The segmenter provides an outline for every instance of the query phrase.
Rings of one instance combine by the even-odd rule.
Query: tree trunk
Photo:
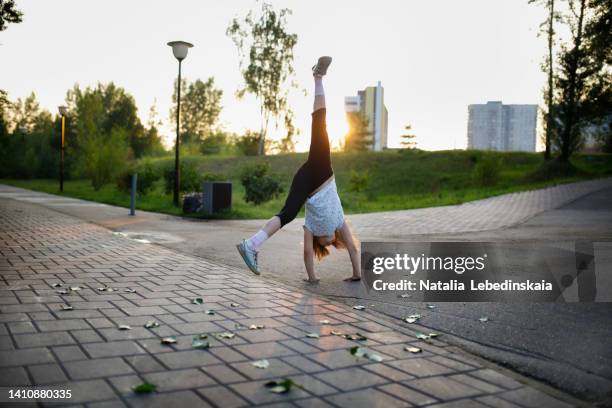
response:
[[[568,161],[573,151],[573,142],[572,138],[575,125],[577,123],[576,110],[578,101],[576,99],[577,73],[579,64],[580,50],[582,39],[583,24],[584,12],[586,0],[580,0],[580,9],[576,33],[574,40],[574,46],[571,57],[568,75],[569,88],[568,93],[568,98],[566,102],[568,108],[562,136],[562,150],[560,158],[563,161]]]

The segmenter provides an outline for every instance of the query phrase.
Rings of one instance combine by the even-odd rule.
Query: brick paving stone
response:
[[[104,377],[123,374],[128,374],[133,372],[132,368],[128,365],[120,358],[110,358],[106,359],[100,359],[76,361],[64,363],[64,366],[70,377],[77,380],[82,379],[87,379]]]
[[[58,331],[74,330],[85,329],[90,329],[90,327],[85,320],[79,319],[72,319],[68,320],[48,321],[41,321],[37,322],[37,326],[39,331],[43,332]]]
[[[8,368],[4,367],[0,369],[0,386],[4,387],[13,386],[23,386],[30,385],[30,380],[24,368],[22,367],[14,367]]]
[[[248,402],[230,390],[222,386],[217,386],[213,387],[201,388],[196,391],[215,406],[221,408],[236,408],[248,406]]]
[[[406,407],[406,403],[390,395],[384,393],[375,389],[366,389],[339,394],[332,396],[326,397],[326,400],[331,402],[336,405],[343,408],[360,408],[383,407],[387,408]]]
[[[136,375],[122,375],[124,376],[110,377],[109,381],[119,394],[127,396],[133,394],[133,387],[143,383],[143,379]]]
[[[195,367],[216,364],[220,363],[221,361],[205,350],[194,350],[190,351],[183,351],[160,354],[157,358],[165,365],[171,369],[175,369]]]
[[[484,404],[489,407],[498,408],[520,408],[520,406],[506,400],[504,400],[495,396],[486,396],[484,397],[477,398],[477,401]]]
[[[369,371],[389,379],[396,382],[412,379],[416,378],[402,371],[392,368],[385,364],[381,363],[375,364],[368,364],[363,366],[363,368]]]
[[[80,343],[93,343],[105,340],[94,330],[88,329],[90,330],[83,330],[71,331],[72,336]]]
[[[393,383],[377,387],[379,389],[398,398],[408,402],[416,406],[422,406],[434,403],[438,401],[437,399],[429,395],[424,394],[413,389],[397,383]]]
[[[244,354],[253,359],[259,359],[284,356],[296,354],[296,352],[286,347],[279,343],[273,342],[266,342],[264,343],[260,343],[244,345],[239,345],[235,347],[238,351]]]
[[[244,381],[248,379],[230,367],[230,366],[222,364],[224,365],[212,365],[200,368],[201,370],[208,374],[217,380],[219,383],[226,384]]]
[[[124,360],[134,368],[137,372],[142,373],[146,373],[165,370],[164,368],[153,356],[147,355],[136,355],[134,356],[125,356]]]
[[[341,349],[328,352],[315,353],[306,355],[309,359],[330,369],[335,369],[364,364],[368,361],[364,359],[359,359],[352,355],[350,353],[347,349]]]
[[[135,341],[116,341],[115,342],[93,343],[84,344],[83,349],[93,358],[122,356],[138,354],[143,354],[146,352]]]
[[[519,389],[511,391],[507,391],[498,395],[500,398],[517,403],[525,407],[532,408],[550,407],[563,408],[568,408],[573,406],[533,388],[523,387]]]
[[[18,347],[23,348],[47,346],[74,344],[75,340],[66,332],[52,332],[48,333],[41,333],[21,334],[13,336]]]
[[[479,402],[472,400],[460,400],[458,401],[454,401],[438,404],[432,405],[427,408],[488,408]]]
[[[389,381],[383,377],[382,377],[358,367],[352,367],[339,370],[329,371],[315,375],[319,379],[344,391],[352,390],[364,387],[387,383]]]
[[[158,408],[177,407],[200,408],[207,408],[212,406],[201,398],[198,394],[193,391],[180,391],[178,392],[164,393],[140,396],[136,396],[128,400],[129,406],[136,408]]]
[[[36,333],[36,329],[30,321],[26,321],[22,322],[12,322],[7,324],[8,329],[9,329],[12,334],[32,333]]]
[[[234,350],[233,348],[225,346],[219,347],[211,347],[209,350],[210,353],[219,359],[223,361],[228,363],[246,360],[249,359],[245,355]]]
[[[60,362],[67,362],[71,361],[84,360],[88,358],[77,344],[73,346],[61,346],[53,347],[52,350],[55,355]]]
[[[33,349],[8,351],[0,351],[0,367],[13,366],[19,366],[43,363],[54,362],[54,357],[47,348],[37,348]]]
[[[430,361],[424,358],[413,358],[415,359],[391,361],[388,364],[393,367],[399,369],[417,377],[423,377],[447,374],[453,373],[452,369]]]
[[[60,365],[56,364],[45,364],[43,365],[37,365],[29,366],[28,369],[32,377],[34,384],[53,384],[62,383],[68,380],[67,379]]]
[[[161,392],[166,391],[171,391],[183,389],[192,389],[210,385],[216,384],[215,380],[203,372],[197,369],[187,369],[183,370],[176,370],[157,373],[143,374],[144,379],[149,383],[157,385],[157,390]]]
[[[449,400],[470,397],[476,395],[482,394],[482,391],[454,380],[449,377],[438,376],[436,377],[423,378],[409,381],[404,381],[403,383],[410,387],[431,395],[436,395],[437,398]]]
[[[282,360],[299,369],[304,372],[309,373],[324,371],[325,367],[315,363],[302,356],[295,355],[297,356],[293,356],[283,357]]]
[[[267,378],[292,376],[300,373],[298,369],[278,359],[273,358],[267,360],[270,364],[268,368],[264,369],[260,369],[253,366],[251,361],[230,364],[231,367],[246,377],[252,380],[258,380]]]
[[[308,398],[306,399],[298,400],[293,403],[296,405],[302,408],[333,408],[333,406],[319,398]]]
[[[98,379],[99,380],[77,381],[64,384],[63,386],[57,388],[63,388],[70,389],[72,394],[72,398],[70,398],[70,403],[92,402],[105,400],[115,398],[116,394],[110,386],[104,380]]]
[[[119,399],[116,399],[108,401],[98,402],[87,404],[87,408],[121,408],[126,407],[125,403]]]

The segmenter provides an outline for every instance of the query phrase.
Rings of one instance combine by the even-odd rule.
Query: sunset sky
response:
[[[343,98],[382,80],[389,117],[389,140],[391,146],[397,146],[404,126],[410,122],[417,137],[418,147],[430,150],[466,147],[467,104],[501,99],[504,103],[541,103],[541,91],[545,78],[539,67],[545,51],[545,40],[537,37],[538,24],[544,17],[544,10],[527,4],[527,0],[456,0],[298,1],[271,1],[275,7],[290,7],[289,29],[298,34],[295,58],[296,80],[309,94],[293,91],[289,101],[296,114],[296,124],[301,130],[298,150],[307,149],[312,93],[311,67],[319,55],[330,55],[335,59],[325,80],[330,136],[335,144],[346,132]],[[239,132],[260,127],[259,107],[253,97],[236,100],[235,93],[242,83],[237,49],[224,32],[232,17],[245,15],[256,3],[251,1],[196,1],[38,0],[18,0],[17,5],[24,13],[24,21],[0,33],[0,88],[7,90],[12,100],[35,92],[42,106],[55,114],[67,91],[76,83],[85,86],[113,81],[135,97],[143,123],[147,121],[150,106],[157,100],[157,110],[166,124],[163,131],[170,141],[174,138],[169,115],[173,82],[177,74],[177,63],[166,43],[172,40],[184,40],[196,44],[183,64],[183,75],[191,80],[213,77],[224,93],[221,123],[226,130]],[[272,129],[273,138],[282,135]]]

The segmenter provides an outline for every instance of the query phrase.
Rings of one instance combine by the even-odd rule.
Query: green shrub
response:
[[[241,182],[245,189],[245,201],[254,203],[256,205],[266,202],[276,197],[283,192],[283,187],[277,178],[268,174],[270,166],[268,162],[243,167],[240,178]]]
[[[161,176],[152,164],[150,160],[144,160],[137,166],[132,166],[121,173],[117,179],[117,187],[119,191],[126,192],[130,192],[131,188],[131,179],[134,172],[138,173],[137,182],[137,194],[145,195],[153,189],[156,182]]]
[[[220,154],[227,145],[227,135],[221,132],[211,134],[202,140],[200,144],[200,152],[204,155],[211,155]]]
[[[246,131],[244,135],[236,140],[235,144],[239,152],[247,156],[254,156],[258,154],[260,134],[255,132],[250,131]]]
[[[366,170],[361,172],[352,169],[349,182],[349,189],[350,191],[358,193],[368,188],[370,177],[369,171]]]
[[[180,184],[179,189],[181,193],[195,191],[201,191],[201,186],[203,179],[202,175],[198,171],[196,164],[192,162],[186,162],[184,161],[180,163]],[[163,169],[163,174],[165,194],[169,194],[172,193],[174,188],[174,177],[175,171],[173,162],[170,165]]]
[[[103,186],[116,179],[116,176],[121,173],[126,166],[128,155],[128,147],[126,142],[127,138],[125,134],[125,130],[121,128],[114,128],[107,138],[97,137],[89,137],[83,140],[82,145],[82,152],[78,164],[78,170],[80,174],[91,179],[94,190],[98,191]]]
[[[493,156],[481,156],[476,163],[472,171],[472,180],[477,186],[488,187],[495,185],[499,180],[502,166],[502,162],[501,158]]]

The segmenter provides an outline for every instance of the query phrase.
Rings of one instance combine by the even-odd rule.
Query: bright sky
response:
[[[301,130],[299,150],[307,149],[312,98],[312,79],[310,69],[319,55],[332,55],[334,60],[325,81],[330,137],[337,142],[346,131],[343,98],[381,80],[385,90],[385,102],[389,112],[389,140],[391,146],[398,146],[404,125],[411,123],[419,148],[430,150],[466,147],[467,104],[498,100],[508,103],[541,103],[541,90],[546,78],[538,67],[546,51],[545,39],[537,37],[538,26],[545,12],[523,0],[378,0],[374,1],[348,0],[271,1],[277,7],[290,7],[289,29],[299,35],[295,55],[296,78],[301,88],[308,90],[308,96],[296,91],[291,94],[290,103],[296,114],[296,124]],[[54,113],[64,100],[66,91],[78,82],[82,87],[113,81],[135,97],[143,123],[147,121],[149,109],[155,100],[169,140],[173,140],[171,123],[168,118],[173,84],[178,68],[167,41],[184,40],[195,44],[183,64],[183,76],[191,80],[212,76],[224,93],[221,121],[226,130],[241,132],[247,128],[260,129],[259,106],[253,98],[235,99],[235,92],[241,84],[238,52],[224,32],[232,17],[245,15],[255,2],[232,0],[221,1],[181,0],[165,1],[137,0],[17,0],[18,8],[24,12],[24,22],[0,32],[0,87],[8,91],[11,100],[35,92],[42,106]]]

